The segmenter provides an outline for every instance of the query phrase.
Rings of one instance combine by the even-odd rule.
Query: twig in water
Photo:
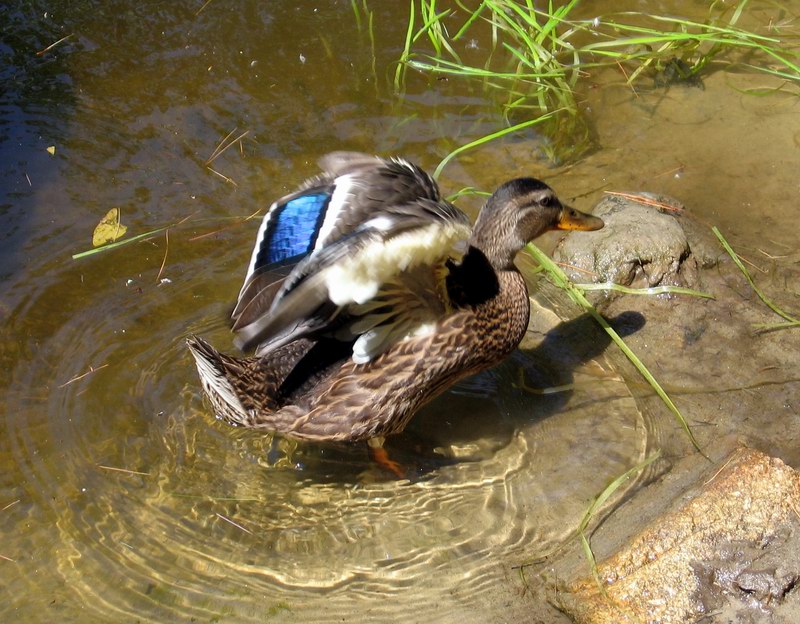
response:
[[[199,15],[211,2],[213,0],[206,0],[206,1],[195,14],[195,16]]]
[[[778,256],[770,254],[767,252],[759,248],[756,249],[771,260],[784,259],[790,256],[788,255],[782,255]]]
[[[108,364],[104,364],[96,368],[90,366],[88,371],[69,380],[63,384],[59,385],[58,388],[63,388],[70,384],[83,378],[91,374],[108,366]]]
[[[97,465],[97,467],[102,469],[130,474],[146,476],[151,476],[150,473],[131,470],[120,468],[102,465]]]
[[[210,164],[230,147],[236,143],[241,141],[249,132],[249,129],[241,134],[235,139],[226,144],[225,142],[238,128],[234,128],[217,146],[210,157],[206,160],[205,165],[207,166]]]
[[[8,509],[14,505],[20,502],[20,499],[16,499],[18,500],[13,501],[5,506],[0,511],[4,511]]]
[[[206,165],[210,164],[217,157],[220,152],[221,147],[236,131],[239,127],[236,127],[228,133],[217,145],[209,158],[205,162]]]
[[[735,453],[717,470],[713,476],[709,478],[706,482],[703,483],[703,487],[711,483],[736,457]]]
[[[11,562],[16,563],[16,560],[13,559],[4,555],[0,554],[0,558],[7,561]]]
[[[744,262],[763,274],[767,274],[769,270],[764,269],[757,265],[753,262],[737,252],[737,256]]]
[[[612,191],[604,191],[605,194],[621,197],[643,204],[659,208],[673,212],[683,212],[682,208],[657,201],[641,195]]]
[[[685,169],[685,165],[682,164],[677,167],[674,168],[655,175],[656,178],[668,175],[679,173],[683,173],[684,169]]]
[[[227,226],[189,238],[188,241],[196,241],[207,237],[212,236],[220,232],[230,229],[250,220],[258,215],[264,208],[260,208],[242,220]]]
[[[519,373],[519,381],[512,384],[514,387],[519,388],[525,391],[533,394],[542,395],[554,394],[574,390],[577,386],[577,384],[571,384],[542,388],[536,388],[528,385],[525,379],[525,374],[524,369],[520,366]]]
[[[73,34],[70,34],[64,37],[51,44],[42,50],[35,53],[37,56],[41,56],[56,46],[73,36]]]
[[[626,82],[631,89],[634,95],[638,98],[638,93],[632,83],[630,77],[618,59],[615,60],[615,61],[620,70],[626,78]]]
[[[559,266],[570,269],[593,276],[597,276],[598,274],[596,272],[566,263],[560,262],[555,263]]]
[[[238,187],[238,185],[234,180],[215,170],[209,166],[207,166],[207,169],[213,173],[224,179],[226,182],[230,183],[236,187]]]
[[[221,514],[215,512],[215,515],[221,519],[229,523],[247,533],[253,535],[253,532]]]

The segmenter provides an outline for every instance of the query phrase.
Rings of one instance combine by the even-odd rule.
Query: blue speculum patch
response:
[[[314,247],[331,197],[329,193],[316,193],[318,194],[303,195],[275,208],[269,222],[257,263],[257,267],[280,263],[306,255]]]

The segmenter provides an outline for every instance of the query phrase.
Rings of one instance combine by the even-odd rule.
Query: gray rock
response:
[[[577,232],[561,240],[554,250],[553,258],[564,265],[568,276],[575,282],[611,282],[635,288],[669,285],[695,288],[699,280],[699,268],[714,265],[717,255],[704,239],[706,235],[685,217],[681,217],[685,209],[676,199],[649,193],[636,193],[636,197],[644,198],[649,204],[625,196],[609,195],[598,203],[593,213],[605,220],[605,227],[600,231],[588,233]],[[592,279],[587,279],[587,274],[594,274]]]

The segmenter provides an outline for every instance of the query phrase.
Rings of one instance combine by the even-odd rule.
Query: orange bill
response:
[[[598,217],[579,211],[567,205],[563,206],[559,220],[556,225],[556,229],[563,230],[580,230],[584,231],[597,230],[601,229],[604,225],[603,220]]]

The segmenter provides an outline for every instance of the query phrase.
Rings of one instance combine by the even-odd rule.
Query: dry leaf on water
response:
[[[123,236],[127,230],[127,226],[120,224],[120,213],[118,208],[112,208],[94,229],[92,241],[93,247],[97,247],[117,240]]]

